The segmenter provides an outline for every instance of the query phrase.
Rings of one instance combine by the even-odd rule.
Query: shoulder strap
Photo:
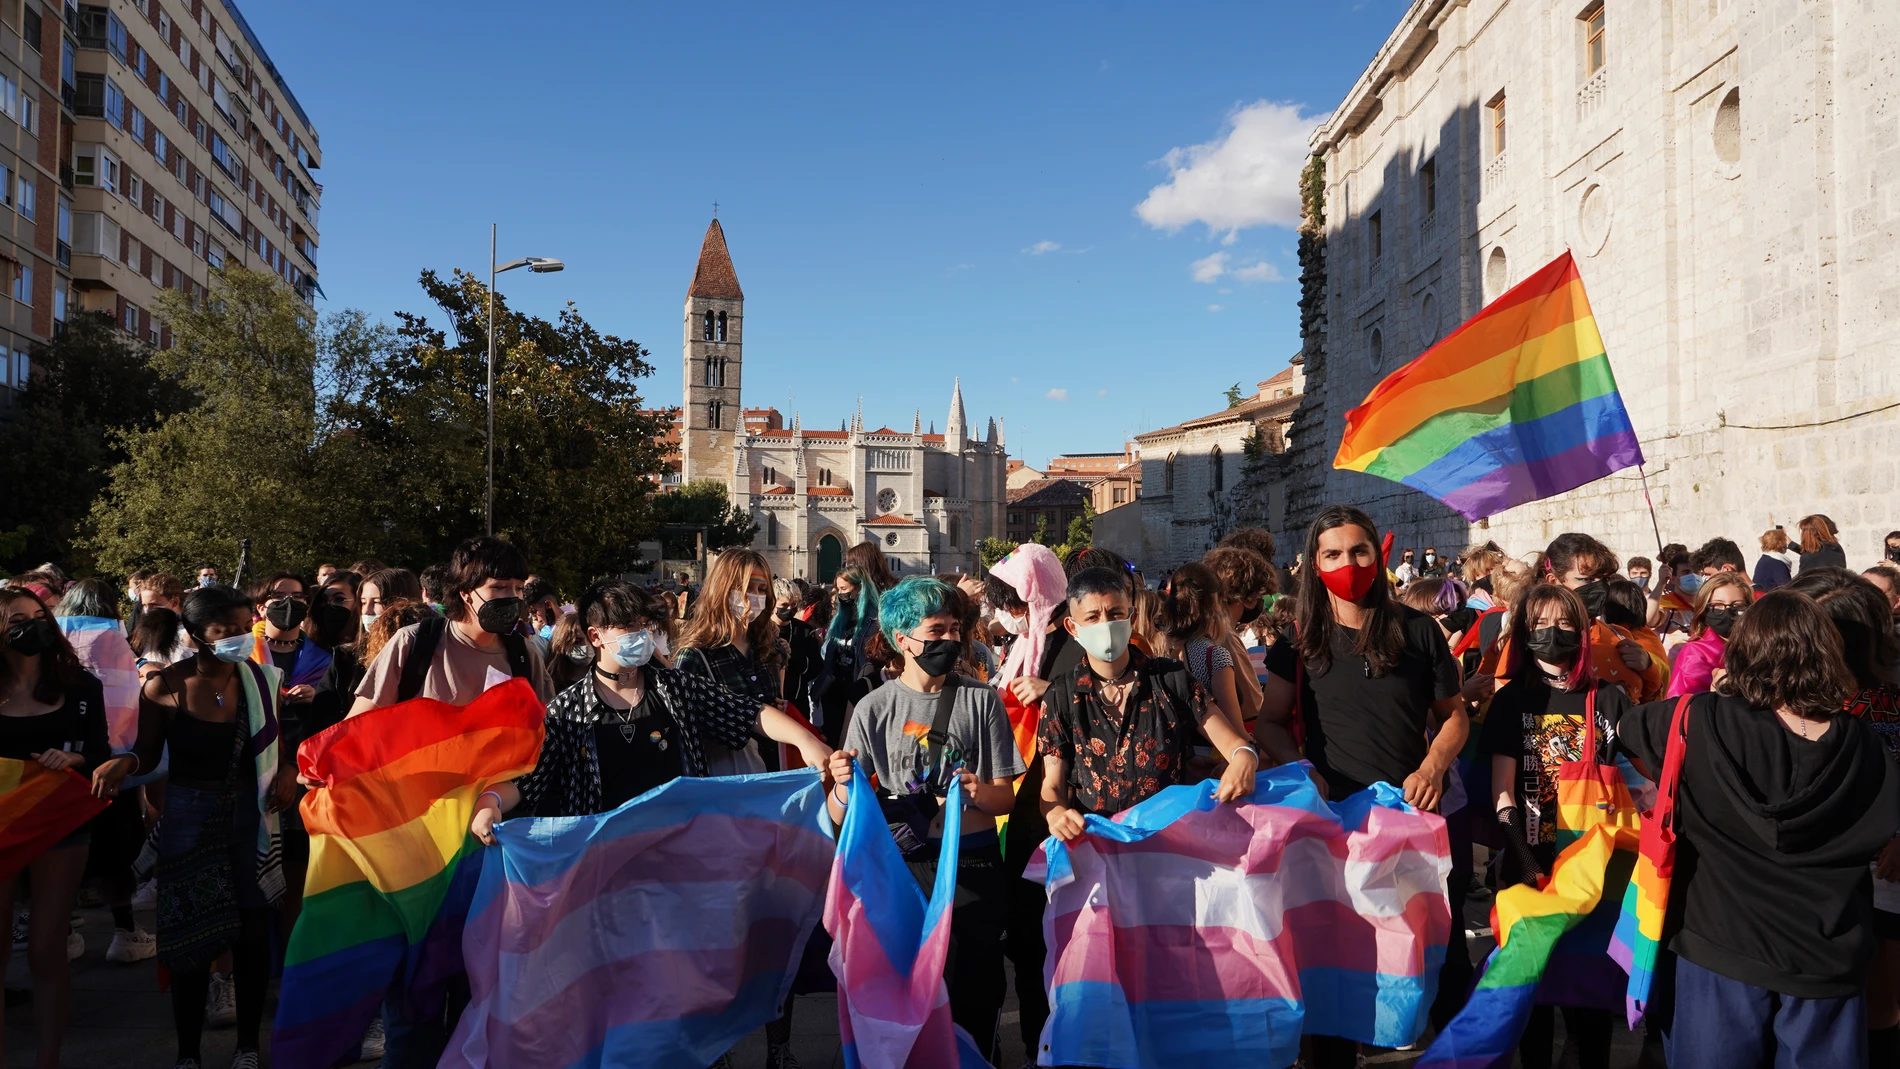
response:
[[[511,632],[501,637],[510,666],[511,677],[524,679],[530,675],[530,662],[528,656],[526,638],[518,633]]]
[[[1584,762],[1597,763],[1597,733],[1595,716],[1597,692],[1601,684],[1594,680],[1587,680],[1588,687],[1586,691],[1584,715],[1584,740],[1581,758]]]
[[[959,680],[958,674],[953,671],[945,677],[944,684],[939,693],[934,719],[929,736],[929,740],[933,749],[941,749],[949,741],[949,727],[955,700],[955,693]]]
[[[1686,739],[1690,706],[1694,695],[1683,695],[1678,700],[1671,719],[1669,736],[1666,742],[1662,768],[1657,783],[1657,801],[1654,818],[1662,822],[1666,831],[1673,833],[1675,829],[1673,819],[1682,766],[1686,753]]]
[[[397,693],[397,702],[408,701],[420,695],[430,664],[448,625],[446,618],[439,616],[425,616],[416,626],[415,640],[402,667]]]

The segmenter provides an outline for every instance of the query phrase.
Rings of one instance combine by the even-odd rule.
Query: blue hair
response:
[[[885,639],[895,648],[895,635],[910,632],[929,617],[943,614],[955,595],[951,587],[936,578],[927,576],[914,576],[905,579],[883,595],[879,602],[879,624]]]
[[[854,568],[842,574],[856,586],[855,596],[835,598],[832,616],[827,629],[827,640],[847,644],[861,644],[876,627],[878,616],[878,604],[876,588],[865,574]]]

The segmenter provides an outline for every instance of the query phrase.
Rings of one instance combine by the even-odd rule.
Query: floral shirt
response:
[[[1867,721],[1887,748],[1890,755],[1900,759],[1900,689],[1890,684],[1882,684],[1857,691],[1845,702],[1844,710],[1850,714]]]
[[[1043,757],[1056,757],[1069,763],[1069,790],[1076,809],[1108,816],[1131,808],[1170,785],[1187,782],[1186,764],[1199,737],[1198,724],[1208,713],[1193,700],[1193,685],[1182,662],[1151,657],[1131,648],[1129,667],[1138,677],[1121,713],[1100,695],[1102,681],[1085,661],[1052,682],[1045,696],[1038,734],[1038,750]]]

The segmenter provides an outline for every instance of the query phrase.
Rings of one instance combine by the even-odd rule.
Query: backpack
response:
[[[448,627],[448,620],[441,616],[427,616],[416,624],[416,639],[402,667],[396,698],[398,703],[410,700],[420,695],[430,665]],[[528,677],[530,665],[525,638],[517,633],[511,632],[500,637],[509,663],[511,675],[516,678]]]

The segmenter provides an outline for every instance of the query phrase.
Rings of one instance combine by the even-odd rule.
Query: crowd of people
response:
[[[1629,557],[1580,532],[1515,558],[1496,545],[1393,550],[1364,511],[1335,505],[1317,516],[1285,571],[1265,530],[1234,530],[1201,559],[1149,577],[1113,551],[1021,545],[982,575],[895,577],[875,541],[851,547],[830,583],[774,575],[764,556],[742,548],[719,553],[700,583],[600,580],[564,599],[508,541],[472,537],[447,561],[413,571],[370,559],[231,586],[208,564],[187,581],[159,571],[73,581],[50,564],[0,585],[0,755],[86,776],[107,809],[0,888],[5,914],[30,968],[39,1069],[56,1069],[70,1004],[69,959],[85,951],[71,920],[83,889],[112,911],[111,962],[159,961],[169,977],[180,1069],[199,1069],[204,1027],[236,1025],[237,1069],[257,1067],[273,962],[298,913],[309,844],[298,817],[297,746],[347,718],[419,697],[464,706],[500,680],[525,679],[546,706],[546,740],[533,771],[481,794],[469,831],[486,844],[506,818],[606,813],[678,777],[814,768],[841,822],[854,776],[869,776],[897,846],[928,888],[944,834],[960,835],[948,985],[952,1017],[995,1062],[1012,962],[1024,1049],[1034,1052],[1049,1012],[1043,977],[1043,888],[1020,877],[1040,842],[1086,835],[1085,815],[1116,816],[1173,785],[1214,779],[1221,804],[1247,800],[1261,768],[1303,761],[1318,792],[1336,801],[1381,781],[1445,820],[1454,858],[1447,888],[1455,920],[1467,897],[1548,877],[1562,842],[1556,781],[1566,762],[1621,763],[1653,782],[1671,748],[1686,748],[1678,800],[1680,853],[1650,1055],[1673,1066],[1900,1065],[1900,532],[1887,535],[1884,561],[1850,570],[1831,521],[1819,515],[1764,533],[1754,566],[1730,539]],[[453,997],[443,1015],[422,1019],[393,999],[363,1038],[359,1054],[395,1069],[436,1064],[460,1011]],[[1518,1052],[1526,1069],[1552,1065],[1556,1008],[1585,1069],[1605,1068],[1618,1004],[1539,1008]],[[1430,1017],[1441,1028],[1463,1006],[1475,970],[1456,919]],[[1315,1069],[1355,1066],[1361,1053],[1351,1040],[1312,1036],[1302,1058]],[[791,999],[765,1031],[768,1069],[792,1068]],[[793,993],[829,990],[822,931],[813,940]],[[949,791],[965,792],[961,826],[942,826]],[[150,904],[157,932],[142,930],[134,909]]]

